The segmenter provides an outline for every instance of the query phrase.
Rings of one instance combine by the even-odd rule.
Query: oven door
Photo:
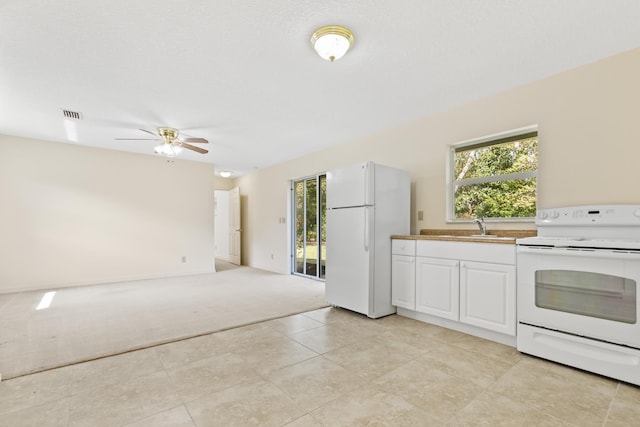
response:
[[[517,303],[519,323],[527,324],[619,344],[640,348],[640,328],[638,322],[639,304],[638,300],[640,279],[640,252],[593,249],[556,248],[529,246],[518,246],[517,253]]]

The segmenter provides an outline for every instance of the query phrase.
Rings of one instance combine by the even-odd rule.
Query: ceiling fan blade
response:
[[[191,138],[186,138],[182,139],[183,142],[194,143],[208,143],[208,140],[207,140],[203,138],[197,138],[189,137]]]
[[[182,143],[181,146],[182,147],[199,153],[204,154],[208,153],[208,150],[203,149],[199,147],[191,145],[186,143]]]
[[[137,129],[139,130],[150,134],[156,136],[158,136],[157,133],[153,132],[143,129]]]

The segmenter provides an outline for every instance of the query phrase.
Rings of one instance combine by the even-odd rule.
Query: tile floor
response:
[[[439,327],[396,316],[373,320],[339,309],[327,308],[88,362],[64,367],[0,382],[0,426],[244,426],[461,426],[465,425],[502,426],[633,426],[640,424],[640,388],[521,354],[512,348]]]

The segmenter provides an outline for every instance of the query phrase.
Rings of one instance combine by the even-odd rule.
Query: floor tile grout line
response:
[[[450,424],[456,417],[460,413],[465,409],[470,406],[479,399],[482,395],[487,394],[496,394],[504,396],[502,397],[507,397],[498,392],[492,391],[491,387],[498,382],[502,378],[510,372],[521,360],[518,360],[508,369],[504,372],[490,384],[485,387],[480,386],[481,392],[479,393],[465,405],[461,408],[454,414],[445,422],[445,426]]]
[[[192,424],[196,427],[198,427],[198,425],[191,412],[188,407],[187,403],[183,403],[183,405],[188,415],[191,420]]]
[[[548,412],[542,407],[537,406],[532,403],[527,401],[515,400],[515,401],[528,407],[534,410],[542,413],[556,420],[578,427],[580,426],[580,424],[576,424],[563,418],[558,417],[558,416]],[[520,360],[509,369],[515,369],[518,364],[526,364],[528,360],[541,360],[550,363],[555,364],[557,363],[533,356],[527,355],[527,357]],[[620,386],[620,382],[617,382],[616,389],[616,393],[612,396],[611,401],[607,410],[607,413],[604,418],[605,423],[613,403],[614,398]],[[510,396],[498,391],[490,391],[500,395],[508,399],[513,400]],[[567,368],[578,370],[576,371],[586,372],[566,365],[558,364]],[[541,368],[548,372],[549,370],[546,366]],[[577,382],[572,384],[578,386]],[[507,375],[508,371],[504,375]]]
[[[144,420],[149,419],[166,412],[174,410],[181,407],[184,407],[188,414],[188,411],[185,404],[183,403],[182,403],[179,405],[164,409],[158,412],[148,415],[146,415],[140,418],[136,418],[129,420],[124,424],[121,425],[121,427],[126,427],[134,423],[137,423]],[[194,424],[195,426],[195,421]]]
[[[331,404],[336,401],[344,397],[344,395],[349,394],[355,392],[359,389],[366,385],[367,384],[359,384],[359,385],[354,388],[354,389],[340,395],[328,401],[316,408],[308,412],[300,418],[301,418],[308,415],[312,417],[313,419],[313,413],[319,411],[326,406]],[[294,420],[289,423],[296,421]]]
[[[618,395],[621,386],[621,382],[618,382],[615,393],[613,395],[605,416],[603,424],[602,423],[603,427],[606,426],[607,422],[615,401]]]
[[[159,360],[163,370],[166,376],[167,380],[171,381],[174,385],[174,390],[177,395],[179,398],[182,404],[188,412],[188,408],[187,408],[185,400],[182,393],[181,393],[169,371],[169,368],[166,367],[164,362],[163,362],[161,357],[159,353],[158,355],[157,349],[154,348],[154,352],[155,352]],[[195,426],[195,421],[194,424]]]

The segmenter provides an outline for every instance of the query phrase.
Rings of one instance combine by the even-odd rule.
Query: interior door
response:
[[[225,261],[229,261],[229,239],[230,235],[229,230],[229,192],[226,190],[215,190],[214,194],[215,214],[214,212],[215,222],[215,258],[220,259]]]
[[[229,261],[234,264],[239,265],[241,264],[241,235],[242,231],[241,224],[241,217],[240,198],[239,187],[236,187],[229,191]]]

